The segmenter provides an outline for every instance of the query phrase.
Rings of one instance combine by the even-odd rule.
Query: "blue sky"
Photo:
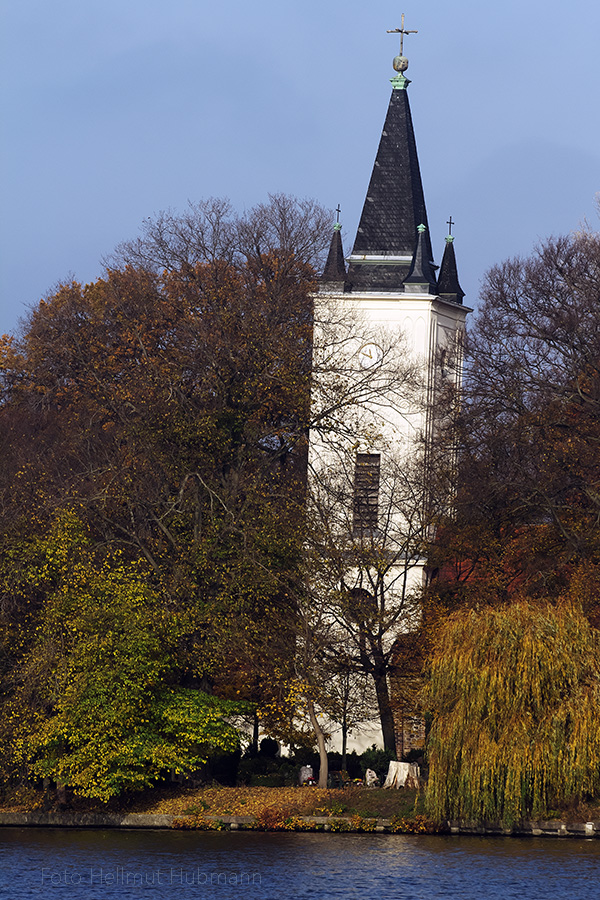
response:
[[[353,240],[390,95],[391,60],[398,50],[397,36],[385,34],[406,14],[406,27],[420,31],[406,39],[410,97],[436,261],[440,260],[448,215],[453,215],[460,277],[469,305],[475,304],[480,278],[490,265],[514,254],[528,254],[538,239],[577,228],[584,218],[597,225],[593,196],[600,190],[600,79],[598,61],[600,6],[587,0],[574,0],[566,6],[552,0],[490,4],[468,0],[403,0],[402,6],[387,0],[305,0],[301,3],[178,0],[1,0],[1,137],[0,332],[13,331],[20,317],[63,278],[91,281],[102,274],[101,260],[118,242],[136,236],[143,219],[167,208],[183,210],[188,200],[227,195],[240,211],[279,191],[315,198],[332,209],[340,202],[347,252]]]

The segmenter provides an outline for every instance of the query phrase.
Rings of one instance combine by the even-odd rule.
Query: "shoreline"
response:
[[[102,829],[205,830],[194,826],[194,816],[179,816],[163,814],[38,812],[0,812],[0,827],[32,827]],[[600,820],[584,823],[568,823],[561,820],[531,821],[510,829],[497,825],[477,825],[469,826],[451,822],[437,833],[452,835],[519,837],[583,838],[589,839],[600,838]],[[305,827],[289,829],[287,833],[376,833],[419,834],[420,832],[404,832],[393,829],[390,818],[363,819],[370,827],[353,827],[353,817],[322,817],[300,816],[296,820]],[[256,823],[256,816],[203,816],[210,830],[256,830],[282,833],[282,829],[252,828]]]

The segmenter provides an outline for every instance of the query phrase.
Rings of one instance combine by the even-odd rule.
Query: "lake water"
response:
[[[196,898],[218,898],[222,900],[331,900],[337,898],[368,900],[434,900],[439,897],[460,900],[547,900],[558,896],[574,900],[600,900],[600,840],[491,838],[442,836],[228,833],[0,828],[0,897],[15,900],[44,897],[74,900],[110,900],[145,897],[184,900]]]

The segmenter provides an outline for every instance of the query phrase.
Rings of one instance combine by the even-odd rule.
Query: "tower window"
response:
[[[373,530],[377,528],[378,514],[378,502],[380,478],[380,454],[356,454],[353,507],[353,530],[355,534]]]

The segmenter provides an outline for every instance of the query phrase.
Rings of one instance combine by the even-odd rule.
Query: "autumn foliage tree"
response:
[[[53,675],[55,665],[65,672],[93,665],[76,640],[62,662],[45,650],[57,589],[32,576],[32,552],[47,542],[64,516],[73,516],[93,550],[75,547],[68,597],[91,591],[88,607],[103,606],[101,630],[118,631],[128,603],[146,611],[141,641],[148,651],[146,676],[123,675],[120,691],[132,712],[148,701],[156,733],[164,737],[188,704],[189,722],[196,716],[196,744],[224,745],[180,691],[214,692],[223,672],[252,667],[253,678],[236,692],[235,699],[247,698],[249,682],[259,687],[273,672],[274,662],[290,658],[294,628],[285,626],[293,612],[293,590],[302,538],[306,440],[310,402],[313,261],[317,252],[322,211],[314,205],[278,198],[239,220],[231,216],[223,244],[217,241],[216,201],[197,210],[196,231],[211,232],[215,252],[170,260],[169,266],[118,264],[90,285],[65,284],[33,310],[18,336],[1,340],[0,440],[4,463],[0,479],[0,573],[3,639],[2,682],[7,747],[20,742],[23,767],[65,780],[90,797],[94,790],[82,775],[84,742],[94,745],[81,710],[90,699]],[[102,776],[105,787],[116,769],[128,771],[117,787],[142,783],[118,754],[135,732],[148,751],[148,770],[154,778],[172,765],[173,756],[154,748],[139,719],[113,745],[114,764]],[[38,692],[43,707],[24,686],[31,683],[33,658],[43,682],[58,685],[55,691]],[[16,756],[6,753],[4,774],[14,774]],[[85,590],[79,566],[91,566]],[[92,628],[75,618],[74,631]],[[281,232],[287,221],[288,241],[283,246]],[[178,703],[165,707],[167,694]]]
[[[465,387],[459,416],[452,421],[459,459],[456,499],[451,517],[442,520],[430,557],[437,577],[431,595],[445,607],[474,602],[496,602],[520,597],[560,596],[578,571],[598,582],[593,572],[600,563],[597,522],[600,510],[600,235],[588,229],[570,236],[548,240],[528,259],[515,258],[491,269],[484,282],[481,305],[469,332],[466,350]],[[588,615],[597,620],[598,604],[589,597]]]

